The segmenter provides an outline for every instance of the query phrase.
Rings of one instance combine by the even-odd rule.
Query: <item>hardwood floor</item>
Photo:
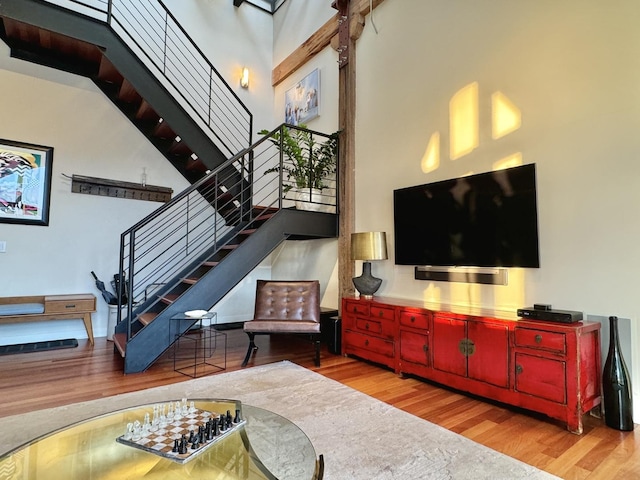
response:
[[[308,343],[295,337],[259,336],[255,340],[260,348],[249,365],[264,364],[287,359],[408,412],[564,479],[613,480],[640,479],[640,438],[635,432],[621,432],[606,427],[600,418],[587,417],[583,435],[570,434],[562,424],[539,415],[522,411],[455,392],[415,378],[401,378],[387,369],[352,358],[331,354],[323,348],[321,368],[313,366],[313,347]],[[101,336],[92,348],[86,340],[80,340],[77,348],[64,350],[0,356],[0,386],[3,398],[0,417],[124,393],[137,390],[189,380],[187,376],[173,371],[173,362],[168,356],[159,360],[146,373],[127,375],[122,374],[122,358],[113,352],[113,344]],[[227,371],[239,370],[248,344],[246,336],[241,330],[228,330]]]

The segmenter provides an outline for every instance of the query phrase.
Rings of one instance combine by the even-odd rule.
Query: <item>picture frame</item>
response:
[[[293,86],[289,89],[285,91],[285,123],[296,125],[304,124],[320,115],[320,70],[316,68]]]
[[[50,199],[52,175],[53,147],[32,144],[4,139],[0,139],[0,223],[48,226],[49,222]]]

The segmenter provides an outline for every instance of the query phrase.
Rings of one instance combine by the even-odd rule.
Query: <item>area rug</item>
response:
[[[325,480],[415,480],[482,479],[501,480],[538,479],[542,480],[558,478],[403,411],[302,367],[286,361],[220,374],[116,396],[4,418],[0,418],[0,454],[12,449],[29,439],[84,419],[123,408],[181,398],[231,398],[278,413],[297,424],[311,440],[317,453],[325,456]]]

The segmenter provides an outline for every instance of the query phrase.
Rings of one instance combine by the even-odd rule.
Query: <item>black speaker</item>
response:
[[[334,354],[341,355],[341,318],[337,314],[337,310],[322,309],[326,311],[321,311],[321,336],[322,340],[328,347],[329,352]]]

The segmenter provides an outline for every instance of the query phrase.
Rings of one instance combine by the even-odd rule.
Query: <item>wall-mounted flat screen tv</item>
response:
[[[521,166],[394,190],[395,265],[431,266],[523,267],[528,268],[540,267],[539,252],[535,163]]]

